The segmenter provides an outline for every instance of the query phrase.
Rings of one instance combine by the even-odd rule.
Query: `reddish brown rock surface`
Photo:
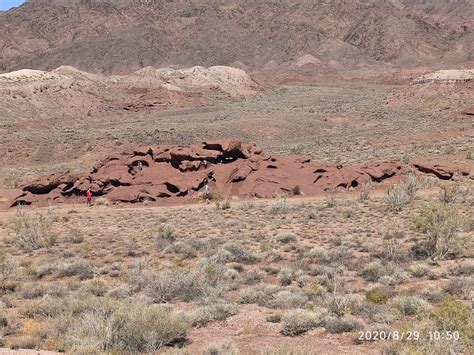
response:
[[[21,187],[21,193],[12,200],[11,206],[81,201],[86,191],[90,188],[95,197],[104,196],[111,202],[174,201],[189,201],[200,196],[206,180],[208,179],[211,192],[226,197],[232,196],[269,198],[282,193],[291,194],[317,195],[330,191],[355,189],[367,182],[381,182],[397,179],[411,168],[442,179],[452,179],[455,173],[468,176],[470,172],[460,171],[455,167],[437,165],[429,162],[417,162],[410,167],[399,162],[386,162],[359,167],[349,166],[338,166],[326,163],[313,162],[307,157],[298,155],[276,156],[267,153],[255,145],[244,144],[236,140],[229,139],[186,146],[142,146],[132,151],[110,156],[94,165],[89,172],[79,174],[59,173],[44,177]]]
[[[470,107],[472,108],[469,108],[463,111],[462,113],[466,115],[474,115],[474,107]]]

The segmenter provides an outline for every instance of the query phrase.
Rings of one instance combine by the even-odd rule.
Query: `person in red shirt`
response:
[[[89,188],[86,193],[86,204],[89,208],[91,205],[92,196],[91,189]]]

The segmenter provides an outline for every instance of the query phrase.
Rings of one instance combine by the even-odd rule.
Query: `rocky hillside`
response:
[[[233,98],[240,98],[257,93],[260,89],[259,85],[248,76],[243,70],[231,67],[217,66],[208,68],[196,67],[176,70],[168,68],[156,69],[152,67],[143,68],[129,75],[114,75],[110,76],[88,73],[69,66],[63,66],[51,71],[43,71],[27,69],[0,74],[0,123],[53,118],[103,115],[109,113],[116,113],[161,111],[172,108],[193,107],[211,104],[220,99]]]
[[[233,65],[246,69],[256,69],[293,61],[304,55],[310,55],[323,62],[345,68],[381,62],[404,65],[439,64],[445,61],[458,64],[472,59],[472,23],[459,17],[469,13],[471,5],[467,0],[462,14],[445,14],[448,10],[440,6],[436,17],[426,7],[410,6],[404,1],[322,0],[318,1],[292,0],[288,1],[256,0],[237,1],[221,0],[179,0],[175,1],[127,0],[30,0],[22,6],[0,14],[0,26],[2,33],[0,40],[0,71],[4,72],[26,68],[47,70],[64,65],[70,65],[89,72],[122,74],[132,72],[144,67]]]

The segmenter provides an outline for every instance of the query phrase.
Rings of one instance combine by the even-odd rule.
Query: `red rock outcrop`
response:
[[[473,116],[474,114],[474,107],[469,107],[471,108],[468,108],[461,113],[465,115],[469,115]]]
[[[318,195],[328,191],[348,190],[356,188],[367,182],[380,182],[395,179],[407,171],[409,167],[399,162],[385,162],[360,167],[348,166],[338,166],[326,163],[313,162],[307,157],[298,155],[274,156],[251,144],[244,144],[236,140],[228,139],[187,146],[142,146],[132,151],[110,156],[94,165],[88,173],[74,174],[67,172],[46,176],[21,187],[22,193],[12,200],[11,206],[24,205],[39,205],[54,202],[80,201],[89,187],[95,197],[104,196],[111,202],[172,201],[188,201],[199,196],[206,182],[209,182],[211,193],[217,193],[224,197],[234,196],[247,197],[271,197],[283,193],[290,194]],[[451,179],[457,171],[454,167],[441,166],[426,162],[417,162],[412,166],[421,173],[433,175],[441,179]],[[465,175],[470,172],[460,172]]]

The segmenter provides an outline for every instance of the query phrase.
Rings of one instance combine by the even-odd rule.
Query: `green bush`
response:
[[[474,339],[474,317],[469,306],[454,297],[447,297],[442,303],[439,308],[426,315],[429,317],[419,317],[399,326],[400,332],[417,332],[421,335],[419,341],[407,340],[399,340],[388,343],[384,353],[391,354],[470,354],[474,353],[474,345],[471,340]],[[459,339],[443,339],[439,341],[430,340],[428,333],[434,331],[446,334],[446,332],[459,332]]]
[[[367,301],[374,303],[381,304],[379,303],[384,303],[388,300],[389,296],[386,291],[382,288],[378,287],[379,288],[374,288],[370,290],[368,290],[365,294]]]
[[[474,317],[469,306],[462,302],[462,301],[451,296],[444,299],[440,307],[433,312],[435,321],[439,330],[448,331],[459,331],[461,335],[465,340],[474,339]]]

